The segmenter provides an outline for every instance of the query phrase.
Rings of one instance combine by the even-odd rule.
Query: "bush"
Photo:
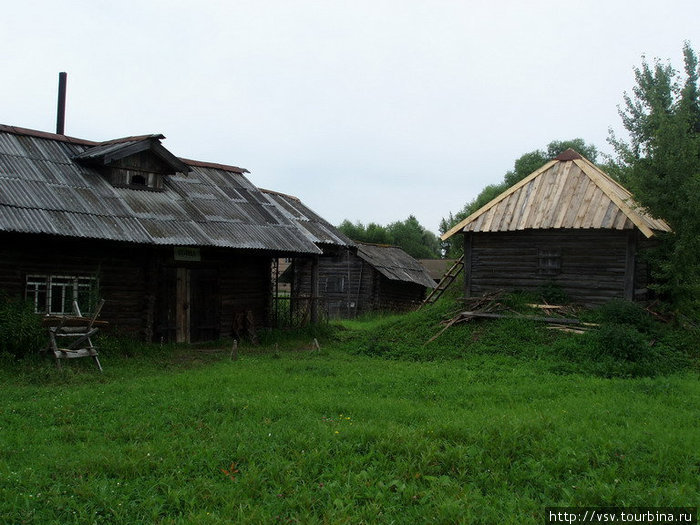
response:
[[[601,326],[598,331],[593,333],[593,337],[596,349],[600,356],[607,355],[617,359],[632,361],[637,361],[644,357],[650,350],[650,343],[645,336],[633,326],[628,324],[618,324],[606,323]]]
[[[0,296],[0,353],[8,353],[17,358],[21,358],[36,352],[47,345],[46,334],[41,325],[40,318],[34,313],[32,304],[27,301],[12,300],[4,296]]]
[[[601,306],[597,311],[597,317],[601,323],[608,324],[618,324],[627,325],[635,328],[642,333],[650,333],[654,331],[654,320],[648,312],[638,304],[633,302],[619,299],[615,299]]]

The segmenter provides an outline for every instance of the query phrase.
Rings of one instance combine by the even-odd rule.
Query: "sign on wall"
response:
[[[201,261],[200,248],[194,247],[174,247],[174,259],[177,261],[184,261],[197,262]]]

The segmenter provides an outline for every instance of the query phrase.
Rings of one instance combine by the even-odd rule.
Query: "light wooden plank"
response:
[[[566,221],[567,215],[572,213],[572,207],[578,206],[578,201],[574,200],[583,183],[583,179],[588,182],[588,177],[578,170],[577,176],[570,177],[569,185],[560,200],[558,214],[553,223],[555,228],[567,227],[569,225]]]
[[[609,198],[600,189],[601,195],[597,199],[597,206],[594,212],[590,214],[591,218],[591,227],[598,228],[603,228],[603,220],[605,216],[611,202]]]
[[[612,200],[608,200],[608,206],[604,216],[601,222],[601,227],[606,228],[613,229],[614,222],[617,215],[622,213]]]
[[[601,207],[603,202],[609,200],[600,188],[594,186],[594,189],[590,204],[587,211],[582,220],[581,227],[586,229],[594,227],[594,220],[596,215]]]
[[[538,177],[529,184],[525,186],[517,193],[512,195],[509,200],[512,200],[513,210],[512,216],[508,226],[508,231],[513,231],[517,229],[521,217],[524,212],[524,207],[534,187],[538,185],[540,180]]]
[[[584,203],[583,200],[586,192],[592,183],[588,177],[583,177],[580,182],[572,198],[571,205],[569,210],[565,218],[564,223],[564,228],[576,228],[576,218],[578,215],[580,210]]]
[[[544,175],[543,173],[540,189],[530,202],[530,211],[528,219],[525,223],[525,227],[541,228],[543,218],[549,205],[549,199],[557,180],[557,172],[560,170],[552,170]]]
[[[508,208],[508,204],[511,200],[506,198],[503,202],[502,200],[498,205],[493,208],[494,213],[493,215],[493,219],[489,228],[493,231],[501,231],[501,223],[504,216]]]
[[[491,227],[494,221],[494,219],[498,210],[502,206],[503,200],[486,212],[482,229],[484,231],[492,231]]]
[[[543,183],[544,177],[539,175],[527,188],[527,191],[523,194],[522,198],[518,200],[517,207],[516,209],[518,214],[517,222],[515,228],[517,230],[523,230],[526,226],[528,217],[531,211],[531,203],[538,193]]]
[[[562,198],[565,192],[565,189],[569,187],[572,180],[571,167],[577,168],[572,162],[565,162],[563,168],[557,177],[556,186],[550,198],[549,206],[545,213],[543,220],[544,225],[548,228],[554,227],[557,218],[559,214]]]
[[[513,216],[516,202],[516,199],[512,197],[504,201],[505,207],[503,216],[500,222],[497,226],[498,230],[496,231],[506,231],[510,229],[510,225],[513,220]]]
[[[584,220],[590,206],[594,192],[595,192],[596,188],[595,184],[589,184],[583,197],[581,205],[575,219],[573,228],[582,229]]]

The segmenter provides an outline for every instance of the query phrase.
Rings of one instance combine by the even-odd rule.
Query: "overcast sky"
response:
[[[475,197],[485,185],[499,182],[518,156],[554,141],[579,137],[607,152],[608,127],[621,128],[616,108],[634,85],[633,67],[640,65],[642,56],[663,58],[681,69],[683,41],[700,48],[700,0],[513,1],[364,0],[342,1],[218,1],[39,1],[25,0],[5,5],[0,20],[2,70],[0,123],[54,132],[58,72],[68,72],[66,134],[95,141],[148,133],[165,134],[164,146],[177,156],[246,167],[255,185],[295,195],[335,225],[346,219],[385,224],[415,215],[426,228],[437,233],[440,219]]]

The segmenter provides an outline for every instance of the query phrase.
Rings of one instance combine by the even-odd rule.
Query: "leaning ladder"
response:
[[[433,289],[420,305],[419,309],[428,304],[432,304],[438,300],[444,292],[454,281],[464,268],[464,255],[462,255],[446,273],[442,278],[437,287]]]

